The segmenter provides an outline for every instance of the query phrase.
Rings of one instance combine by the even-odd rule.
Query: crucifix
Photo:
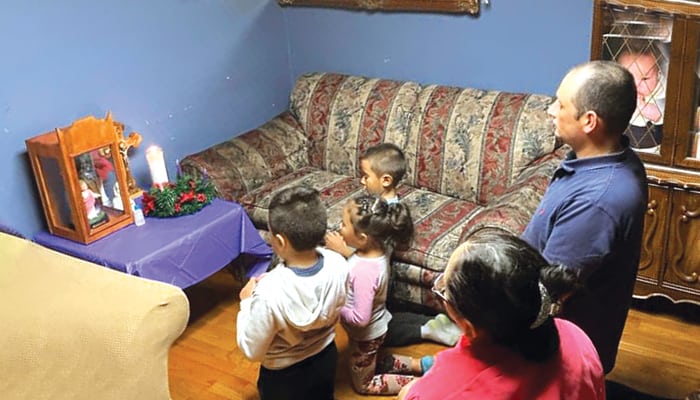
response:
[[[139,146],[141,142],[142,138],[140,134],[136,132],[131,132],[126,139],[123,136],[124,128],[124,124],[118,122],[114,122],[116,130],[122,138],[119,140],[119,151],[125,166],[127,186],[130,199],[131,198],[139,197],[143,191],[137,186],[136,182],[131,173],[129,163],[128,152],[130,148]]]

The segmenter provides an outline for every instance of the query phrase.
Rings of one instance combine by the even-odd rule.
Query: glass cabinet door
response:
[[[679,120],[679,132],[678,149],[674,158],[674,164],[689,167],[700,167],[700,120],[700,21],[694,20],[687,23],[687,53],[685,58],[693,61],[683,66],[682,81],[682,89],[679,95],[679,114],[691,116],[688,118]]]
[[[634,77],[638,92],[636,109],[625,132],[632,146],[644,162],[649,183],[649,201],[645,221],[642,251],[634,294],[643,297],[662,295],[675,301],[700,302],[700,249],[697,245],[700,235],[700,0],[594,0],[594,10],[591,46],[591,59],[615,61],[627,68]]]
[[[634,76],[638,93],[637,106],[625,134],[630,140],[630,145],[638,151],[660,157],[665,149],[662,145],[662,140],[669,121],[666,114],[667,89],[669,85],[669,67],[672,50],[674,23],[673,15],[665,13],[627,6],[604,4],[598,11],[602,16],[599,59],[612,60],[624,65]]]
[[[120,185],[115,173],[114,161],[112,157],[112,152],[109,145],[92,151],[81,154],[75,157],[75,165],[83,206],[82,212],[84,212],[90,231],[110,221],[110,219],[122,217],[124,213],[124,207],[121,194],[124,189]]]

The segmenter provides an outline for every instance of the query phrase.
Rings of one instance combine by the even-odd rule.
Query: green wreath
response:
[[[213,184],[207,179],[200,179],[191,177],[187,175],[180,175],[174,183],[169,182],[162,185],[154,185],[148,192],[143,194],[143,211],[145,216],[162,217],[174,217],[196,213],[211,202],[216,195],[216,190]]]

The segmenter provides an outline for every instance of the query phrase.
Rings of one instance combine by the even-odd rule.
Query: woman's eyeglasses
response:
[[[443,302],[450,302],[446,296],[446,282],[444,278],[444,274],[440,273],[433,283],[431,290],[432,293]]]

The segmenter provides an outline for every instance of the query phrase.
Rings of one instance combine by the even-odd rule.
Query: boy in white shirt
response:
[[[258,278],[252,278],[240,292],[241,304],[237,319],[237,344],[249,359],[262,362],[257,384],[261,400],[333,399],[337,354],[335,343],[335,327],[346,299],[347,261],[337,253],[317,246],[323,240],[328,216],[317,190],[302,186],[283,189],[272,198],[269,207],[268,225],[272,235],[271,246],[281,261],[274,269]]]

